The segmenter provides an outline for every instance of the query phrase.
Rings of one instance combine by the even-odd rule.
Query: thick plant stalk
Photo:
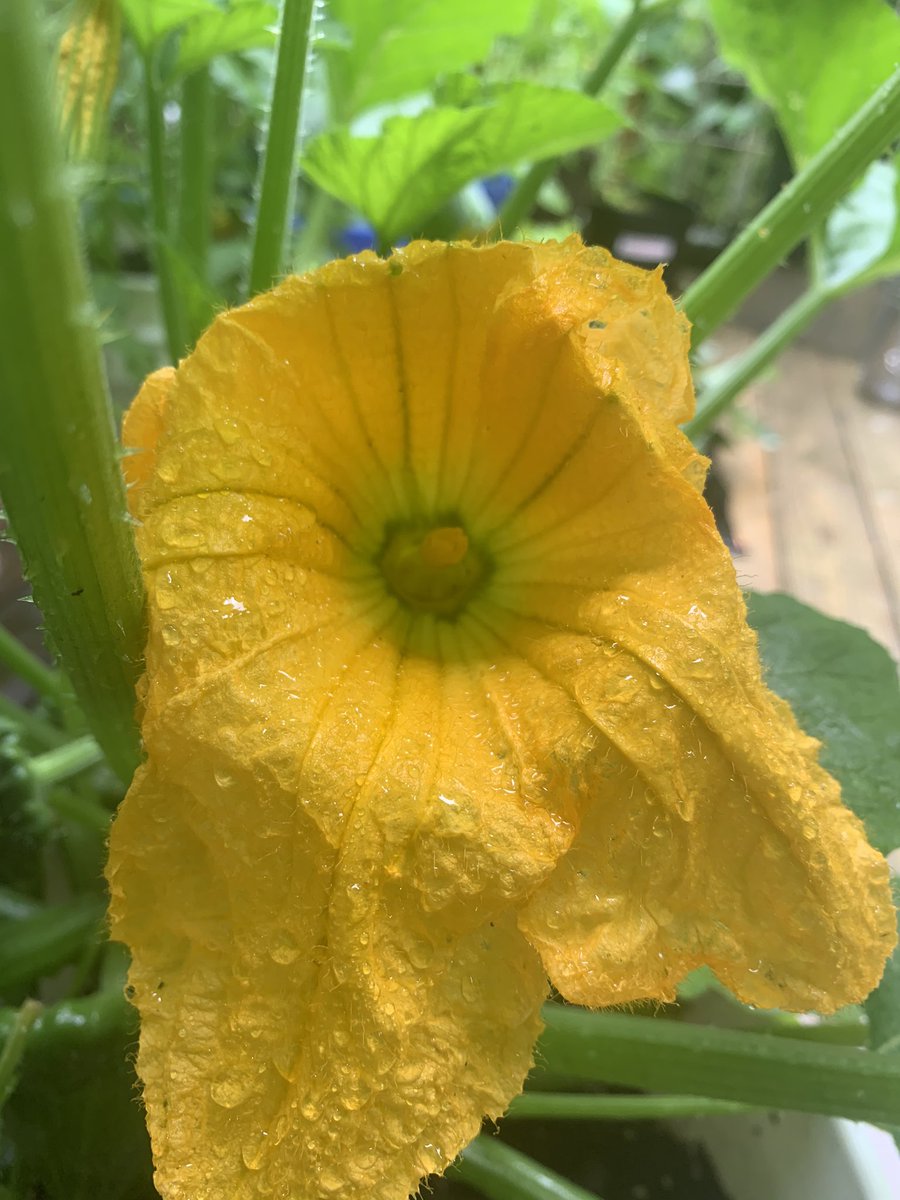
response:
[[[76,231],[73,201],[65,184],[65,167],[49,87],[49,67],[40,43],[37,9],[30,0],[7,0],[0,8],[0,295],[0,324],[5,342],[0,359],[0,399],[3,411],[3,436],[0,440],[0,491],[52,641],[94,733],[118,773],[127,779],[138,759],[138,738],[133,718],[134,692],[143,646],[141,580],[125,505],[107,389]]]
[[[759,1106],[825,1114],[878,1123],[894,1122],[900,1106],[900,1055],[864,1053],[857,1049],[814,1044],[803,1040],[606,1012],[593,1012],[547,1004],[543,1013],[546,1026],[540,1042],[540,1057],[547,1066],[536,1078],[540,1086],[554,1087],[573,1081],[609,1083],[739,1102]]]
[[[744,352],[710,370],[703,391],[699,394],[696,415],[684,427],[685,433],[696,442],[704,436],[716,419],[741,393],[808,326],[833,297],[828,290],[814,287],[804,293],[779,316],[759,338]]]
[[[761,1110],[754,1107],[736,1102],[681,1095],[644,1095],[547,1093],[534,1091],[524,1093],[513,1100],[505,1119],[566,1120],[656,1120],[691,1116],[744,1114]]]
[[[262,169],[249,286],[251,295],[271,287],[284,269],[285,243],[296,178],[297,142],[310,35],[315,15],[315,0],[283,0],[277,62]]]
[[[693,343],[695,347],[729,317],[739,304],[798,244],[823,222],[833,206],[850,188],[866,167],[893,144],[900,132],[900,66],[879,89],[742,232],[685,293],[680,304],[694,326]]]

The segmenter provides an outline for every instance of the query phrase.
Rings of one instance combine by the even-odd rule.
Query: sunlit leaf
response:
[[[823,274],[828,286],[838,290],[847,290],[900,271],[900,227],[898,223],[898,191],[900,184],[896,162],[879,161],[872,164],[861,182],[832,213],[828,220],[822,245]]]
[[[302,166],[318,185],[365,215],[385,242],[419,232],[426,217],[470,180],[495,173],[525,159],[537,160],[571,152],[604,139],[619,126],[621,119],[609,106],[572,91],[519,84],[501,92],[495,102],[463,108],[442,107],[427,110],[415,116],[388,119],[379,137],[357,138],[346,128],[320,136],[310,144]]]
[[[753,90],[772,106],[795,161],[800,164],[817,152],[889,75],[900,57],[900,20],[883,0],[763,0],[709,0],[710,12],[720,40],[723,56],[745,74]]]
[[[187,74],[201,67],[215,57],[256,47],[274,44],[278,12],[276,6],[266,0],[236,0],[227,9],[204,11],[192,19],[186,27],[180,43],[174,70],[176,74]]]
[[[219,12],[210,0],[118,0],[133,35],[141,51],[146,54],[166,35],[204,12],[211,13]]]
[[[456,0],[452,5],[443,0],[332,0],[327,15],[337,24],[340,34],[324,41],[321,48],[327,60],[334,109],[338,120],[346,120],[369,107],[430,87],[438,75],[463,68],[484,58],[498,35],[521,33],[527,26],[536,0]]]

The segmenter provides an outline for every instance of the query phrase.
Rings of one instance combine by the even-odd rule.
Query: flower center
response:
[[[471,543],[463,527],[449,524],[433,527],[403,525],[389,530],[379,561],[379,566],[391,592],[412,610],[450,618],[457,616],[488,575],[488,564],[484,556]]]

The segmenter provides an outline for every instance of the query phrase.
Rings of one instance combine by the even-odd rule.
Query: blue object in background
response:
[[[508,173],[500,173],[485,178],[480,181],[482,188],[487,195],[496,212],[499,210],[514,188],[516,181],[514,176]]]
[[[361,218],[355,218],[337,231],[337,240],[341,249],[347,254],[358,254],[365,250],[376,249],[376,236],[374,228],[367,222]]]
[[[337,231],[336,236],[337,245],[346,255],[354,255],[364,251],[377,249],[377,238],[374,228],[361,217],[355,217]],[[395,249],[409,244],[409,238],[397,238],[392,244]]]

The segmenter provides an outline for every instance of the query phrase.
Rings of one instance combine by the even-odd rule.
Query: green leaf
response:
[[[528,25],[536,0],[455,0],[451,5],[445,0],[333,0],[328,9],[329,17],[338,24],[340,35],[323,40],[320,48],[327,62],[333,109],[337,121],[343,122],[366,109],[431,87],[438,75],[463,68],[484,59],[497,36],[523,33]]]
[[[900,271],[900,178],[896,161],[878,161],[872,164],[859,184],[832,213],[827,222],[821,248],[821,265],[823,281],[828,288],[840,292],[847,291]]]
[[[759,634],[760,650],[769,686],[790,703],[802,727],[823,741],[822,764],[841,781],[844,799],[864,823],[871,843],[886,854],[900,846],[900,693],[895,665],[887,652],[860,629],[827,617],[787,596],[753,594],[749,601],[749,621]]]
[[[80,954],[87,943],[99,935],[105,912],[105,904],[101,899],[89,896],[80,896],[64,904],[50,906],[20,920],[0,922],[0,992],[6,997],[20,985],[32,983],[69,962]]]
[[[227,9],[205,10],[190,20],[184,29],[173,71],[175,76],[186,75],[203,66],[215,57],[260,46],[274,45],[276,39],[275,30],[278,14],[276,5],[265,0],[234,0]]]
[[[379,137],[357,138],[346,128],[320,136],[309,145],[303,164],[306,173],[321,187],[367,217],[384,243],[421,232],[423,220],[466,183],[526,159],[535,160],[564,154],[601,141],[618,127],[621,119],[610,107],[576,92],[519,83],[500,92],[495,102],[463,108],[432,108],[412,117],[395,117],[386,121]]]
[[[214,13],[218,11],[210,0],[119,0],[121,8],[139,48],[144,55],[150,52],[164,36],[202,13]]]
[[[772,106],[796,163],[801,164],[815,154],[890,74],[900,58],[900,20],[884,0],[709,0],[709,8],[725,58],[744,73],[754,91]]]

